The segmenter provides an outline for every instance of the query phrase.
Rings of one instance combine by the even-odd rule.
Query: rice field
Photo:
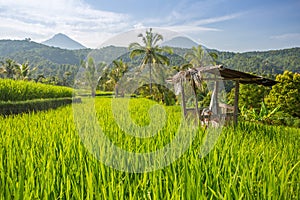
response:
[[[23,101],[36,99],[59,98],[68,97],[72,97],[73,93],[73,89],[68,87],[60,86],[48,85],[31,81],[16,80],[6,79],[0,79],[0,101]]]
[[[201,145],[206,134],[204,129],[197,129],[194,137],[186,151],[174,162],[167,166],[160,169],[143,173],[136,173],[124,172],[104,164],[86,148],[76,125],[76,116],[74,119],[72,106],[66,106],[55,110],[5,117],[0,117],[0,199],[300,199],[300,130],[294,128],[265,126],[257,124],[241,123],[236,127],[224,127],[211,151],[205,156],[201,157]],[[131,152],[150,152],[162,148],[175,138],[180,121],[180,107],[176,106],[164,107],[165,113],[155,110],[151,113],[158,118],[164,118],[166,122],[156,135],[150,138],[138,138],[126,134],[126,130],[119,127],[115,120],[110,98],[96,98],[95,102],[96,118],[107,137],[117,146]],[[130,111],[129,115],[137,125],[142,126],[152,124],[147,111],[155,103],[145,99],[134,99],[129,103]],[[122,100],[115,105],[122,105]],[[82,118],[86,118],[83,113]]]

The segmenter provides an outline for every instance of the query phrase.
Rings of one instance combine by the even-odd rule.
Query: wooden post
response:
[[[239,91],[239,81],[235,81],[235,92],[234,107],[234,114],[233,118],[234,122],[234,125],[237,125],[238,121],[238,107]]]
[[[180,81],[181,93],[181,97],[182,101],[181,106],[182,104],[182,110],[185,118],[187,114],[186,105],[185,98],[185,94],[184,89],[182,78]]]
[[[198,102],[196,89],[196,85],[194,79],[192,79],[192,85],[193,91],[195,98],[195,107],[197,119],[197,121],[198,123],[200,119],[200,115],[198,106]]]
[[[216,109],[217,113],[214,114],[219,115],[220,113],[220,111],[218,101],[218,97],[219,83],[218,81],[215,81],[215,86],[214,84],[215,88],[214,89],[215,91],[214,96],[215,94],[214,98],[216,105]]]

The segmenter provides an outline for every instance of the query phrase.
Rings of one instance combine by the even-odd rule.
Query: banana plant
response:
[[[279,111],[280,107],[281,106],[278,106],[275,108],[271,110],[267,108],[264,102],[263,103],[262,101],[260,110],[258,113],[254,108],[248,109],[247,109],[245,105],[241,108],[240,112],[240,116],[244,118],[246,121],[261,122],[269,124],[273,123],[272,122],[272,117]]]

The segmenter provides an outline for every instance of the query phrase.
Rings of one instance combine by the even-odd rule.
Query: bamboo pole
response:
[[[234,107],[234,116],[233,114],[234,121],[234,125],[237,125],[238,121],[238,108],[239,92],[239,81],[235,81],[235,92]]]
[[[186,106],[185,97],[185,93],[183,84],[183,80],[181,78],[180,80],[181,94],[182,103],[181,101],[182,110],[184,115],[185,118],[187,114]]]
[[[194,79],[192,79],[192,85],[193,91],[195,98],[195,107],[197,119],[197,121],[198,123],[200,119],[200,115],[198,105],[198,100],[197,96],[196,87]]]
[[[216,109],[217,113],[214,113],[218,115],[220,112],[218,100],[218,95],[219,87],[219,83],[220,82],[216,81],[215,82],[214,88],[215,86],[214,90],[215,90],[214,96],[214,100],[216,104]]]

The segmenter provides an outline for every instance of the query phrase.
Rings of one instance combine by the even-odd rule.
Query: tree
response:
[[[277,108],[275,107],[280,106],[280,110],[294,117],[300,117],[300,74],[298,73],[294,73],[287,71],[286,71],[282,74],[280,74],[276,76],[276,81],[280,82],[273,86],[269,94],[266,99],[266,103],[272,108]]]
[[[101,77],[99,75],[99,70],[103,68],[106,64],[104,63],[100,63],[99,62],[98,67],[95,63],[92,57],[88,57],[88,58],[87,62],[82,61],[81,64],[82,66],[85,70],[85,79],[87,82],[90,88],[91,92],[91,96],[94,97],[95,97],[96,93],[96,89],[99,81]]]
[[[17,75],[16,79],[26,80],[29,79],[30,75],[36,70],[36,68],[30,69],[29,64],[30,63],[26,62],[25,63],[17,65],[15,69],[16,77]]]
[[[0,73],[5,75],[6,79],[7,78],[13,79],[17,68],[20,65],[13,60],[11,59],[6,59],[5,62],[1,62]]]
[[[258,111],[261,107],[261,103],[263,102],[265,97],[266,97],[270,90],[269,88],[262,85],[250,84],[242,84],[240,85],[239,96],[239,105],[238,105],[240,109],[243,107],[246,109],[253,109]],[[233,104],[234,100],[235,93],[235,89],[233,88],[229,94],[228,100],[229,102],[229,104]]]
[[[173,66],[173,69],[177,71],[178,72],[186,70],[189,68],[193,67],[193,65],[189,63],[185,63],[179,66]]]
[[[205,66],[204,65],[204,61],[203,63],[204,55],[204,51],[201,45],[197,46],[199,47],[192,47],[191,51],[186,52],[184,56],[186,60],[189,60],[189,63],[193,65],[193,67]]]
[[[220,64],[220,62],[218,60],[219,57],[217,53],[215,52],[209,52],[209,56],[211,57],[212,61],[212,63],[213,65]]]
[[[112,71],[108,74],[109,81],[107,81],[107,83],[112,84],[114,88],[115,92],[115,95],[117,98],[118,94],[118,82],[123,75],[128,71],[128,65],[121,60],[114,60],[113,63],[114,67]]]
[[[158,43],[163,40],[163,36],[157,33],[153,33],[151,27],[150,30],[146,31],[146,35],[143,35],[142,33],[137,36],[141,38],[142,38],[143,45],[140,44],[136,42],[132,43],[129,45],[129,49],[131,50],[130,54],[130,58],[132,59],[137,56],[143,56],[142,63],[142,67],[146,66],[147,65],[149,66],[150,90],[150,95],[152,95],[152,66],[158,66],[155,64],[164,64],[169,65],[169,58],[161,53],[166,53],[170,54],[174,53],[172,49],[168,47],[159,47]]]

